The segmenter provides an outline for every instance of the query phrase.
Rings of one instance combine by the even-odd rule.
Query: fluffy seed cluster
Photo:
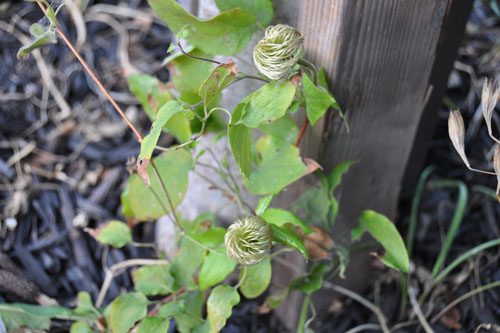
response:
[[[302,54],[303,48],[303,38],[300,32],[296,29],[287,25],[278,25],[274,26],[270,26],[266,29],[265,34],[261,41],[256,45],[253,55],[254,62],[260,73],[272,80],[277,80],[285,77],[295,65],[298,61]]]
[[[261,218],[256,216],[248,216],[242,220],[238,220],[229,227],[225,236],[225,246],[228,257],[242,265],[248,266],[257,264],[270,252],[272,241],[272,231],[270,225]]]

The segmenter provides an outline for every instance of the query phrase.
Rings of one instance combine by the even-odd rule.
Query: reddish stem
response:
[[[301,128],[297,138],[294,144],[295,147],[298,147],[303,136],[307,128],[307,126],[309,123],[307,116]]]
[[[104,94],[109,101],[120,115],[126,122],[131,129],[137,137],[142,144],[143,137],[137,129],[128,118],[123,111],[116,102],[111,96],[104,86],[77,51],[72,44],[59,27],[54,28],[72,52],[82,65],[87,72],[91,77]],[[39,2],[37,2],[44,14],[46,14],[46,8]]]

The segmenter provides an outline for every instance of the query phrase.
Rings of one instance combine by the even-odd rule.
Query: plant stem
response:
[[[168,264],[171,262],[167,260],[145,259],[129,259],[131,260],[126,260],[113,265],[108,269],[106,271],[105,279],[102,286],[95,304],[96,308],[100,308],[103,302],[112,280],[119,270],[134,266],[159,265],[164,264]]]
[[[244,281],[246,277],[247,273],[247,266],[242,266],[242,276],[239,280],[238,282],[234,287],[235,290],[239,288]]]
[[[157,178],[160,184],[162,191],[166,198],[171,212],[174,218],[174,223],[175,221],[176,227],[180,230],[178,231],[182,231],[182,228],[177,216],[173,203],[164,183],[154,162],[151,158],[150,163]]]
[[[318,74],[316,67],[310,62],[303,58],[300,58],[298,62],[298,64],[303,66],[310,70],[312,72],[313,76],[313,82],[316,84],[318,84],[317,79],[317,72]]]
[[[186,52],[185,52],[180,43],[177,43],[177,45],[182,53],[186,56],[193,59],[209,62],[214,63],[219,65],[222,63],[220,62],[215,60],[199,57],[191,55]]]
[[[109,101],[131,129],[137,137],[142,144],[143,137],[138,130],[127,117],[124,112],[119,106],[116,102],[111,96],[104,86],[77,51],[72,44],[59,27],[56,26],[55,29],[71,51],[79,61],[84,68]],[[46,16],[46,10],[44,6],[39,1],[37,3]]]
[[[309,123],[309,121],[307,117],[306,118],[301,128],[297,138],[294,144],[295,147],[298,147],[303,136],[307,128],[307,126]]]

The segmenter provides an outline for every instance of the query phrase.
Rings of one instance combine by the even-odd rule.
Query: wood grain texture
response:
[[[330,111],[327,117],[308,130],[301,144],[301,154],[318,160],[328,174],[339,163],[348,160],[358,161],[345,177],[336,195],[339,200],[340,211],[332,231],[335,243],[345,245],[350,243],[350,230],[359,223],[359,217],[364,209],[374,209],[394,220],[402,181],[421,116],[433,89],[430,79],[443,26],[447,19],[449,5],[456,0],[300,0],[299,30],[305,34],[305,57],[318,66],[324,66],[329,78],[331,89],[347,116],[352,132],[347,133],[342,121],[334,111]],[[348,278],[341,283],[347,287],[359,291],[368,284],[371,258],[367,252],[352,255],[347,273]],[[297,297],[279,310],[280,317],[292,328],[297,321],[301,305]],[[323,291],[316,301],[316,308],[325,312],[332,298]],[[283,284],[295,274],[280,270],[278,281]],[[290,258],[294,265],[299,258]],[[465,22],[461,26],[455,28],[463,30]]]
[[[401,181],[422,111],[432,87],[428,84],[448,0],[423,0],[419,1],[405,0],[364,0],[310,1],[301,1],[301,12],[298,29],[310,32],[306,40],[306,57],[314,63],[327,69],[332,90],[348,118],[352,131],[348,134],[338,116],[331,111],[322,128],[314,129],[308,139],[314,142],[309,145],[319,146],[320,160],[327,172],[340,163],[347,160],[358,161],[344,178],[340,191],[340,216],[333,230],[338,242],[348,241],[350,229],[358,223],[358,219],[363,209],[374,209],[394,219]]]

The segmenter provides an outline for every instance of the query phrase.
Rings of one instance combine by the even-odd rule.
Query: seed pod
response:
[[[225,236],[225,244],[228,257],[234,261],[247,266],[254,265],[260,262],[270,251],[272,243],[272,231],[270,225],[261,218],[256,216],[249,216],[241,220],[235,222],[229,227]]]
[[[500,201],[500,146],[497,142],[495,145],[493,161],[493,165],[495,172],[497,176],[497,188],[496,192],[498,200]]]
[[[494,82],[490,80],[486,80],[483,85],[481,100],[481,104],[483,116],[487,125],[488,133],[492,136],[491,122],[492,114],[494,109],[500,98],[500,87],[498,86],[498,82],[492,83]]]
[[[471,167],[465,153],[464,146],[465,129],[463,119],[461,115],[459,109],[451,111],[450,109],[450,113],[448,122],[449,136],[455,149],[463,160],[467,167]]]
[[[266,29],[264,37],[259,42],[254,49],[253,57],[255,65],[260,73],[272,80],[277,80],[285,77],[296,64],[302,54],[303,46],[303,38],[300,32],[296,29],[287,25],[270,26]]]

